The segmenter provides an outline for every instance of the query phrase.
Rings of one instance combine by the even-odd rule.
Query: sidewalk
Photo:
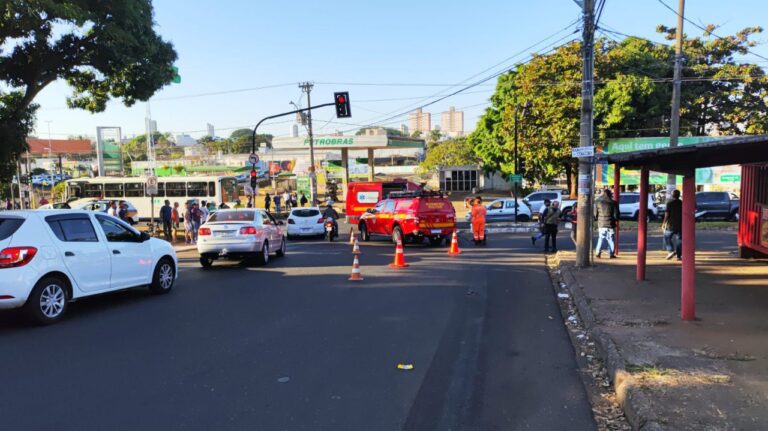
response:
[[[665,261],[663,252],[649,252],[646,282],[635,282],[636,254],[623,251],[617,260],[597,260],[593,268],[579,270],[573,267],[574,252],[561,252],[551,258],[559,264],[562,280],[570,290],[582,320],[604,359],[620,402],[634,429],[705,430],[768,430],[768,265],[766,261],[740,260],[725,252],[697,252],[696,322],[683,322],[680,318],[680,269],[678,261]]]

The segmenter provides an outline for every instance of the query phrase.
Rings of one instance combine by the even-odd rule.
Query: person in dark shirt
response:
[[[665,247],[668,253],[666,257],[667,261],[676,255],[679,261],[682,257],[682,203],[679,190],[672,191],[672,198],[667,204],[663,223],[662,225],[664,233],[664,241]]]
[[[612,193],[609,189],[605,189],[603,193],[595,202],[595,213],[594,217],[597,222],[599,235],[595,251],[595,255],[598,259],[601,257],[603,241],[607,243],[609,250],[609,256],[611,259],[615,258],[615,245],[614,241],[615,233],[615,229],[620,216],[618,204],[612,198]]]
[[[170,201],[165,199],[164,204],[160,210],[160,217],[162,222],[163,228],[164,236],[167,241],[171,241],[172,238],[171,233],[173,220],[172,217],[173,210],[170,205]]]

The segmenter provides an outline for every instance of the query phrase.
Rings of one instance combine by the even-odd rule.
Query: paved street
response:
[[[66,319],[51,327],[28,327],[12,314],[0,314],[0,345],[2,349],[0,408],[4,430],[245,430],[434,430],[592,429],[596,426],[540,252],[533,254],[527,234],[493,236],[485,249],[462,243],[463,255],[449,259],[444,248],[406,247],[409,268],[395,272],[385,266],[392,258],[393,246],[384,240],[362,244],[361,264],[364,282],[348,282],[352,258],[347,244],[312,241],[291,242],[288,257],[272,260],[267,267],[246,267],[233,263],[216,263],[211,270],[201,270],[194,252],[181,253],[181,276],[172,294],[155,298],[142,288],[74,302]],[[411,371],[397,370],[397,363],[414,364]]]

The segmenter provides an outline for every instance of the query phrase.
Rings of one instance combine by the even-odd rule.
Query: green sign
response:
[[[324,137],[322,138],[316,138],[312,141],[314,146],[349,146],[354,145],[354,137]],[[309,146],[309,139],[305,137],[304,141],[304,145]]]
[[[644,137],[642,138],[621,138],[609,140],[604,152],[612,154],[635,151],[651,150],[665,148],[669,146],[669,137]],[[709,142],[724,139],[724,137],[699,136],[695,137],[679,137],[678,144],[682,146]]]
[[[304,194],[308,199],[311,195],[310,190],[310,178],[307,176],[298,176],[296,179],[297,194],[299,195]]]
[[[522,175],[520,174],[514,174],[509,176],[509,181],[512,183],[522,183]]]
[[[740,183],[741,179],[741,175],[739,174],[721,174],[720,177],[720,182],[723,183]]]
[[[179,74],[179,70],[178,67],[174,66],[172,68],[174,72],[174,75],[172,79],[172,82],[177,84],[181,83],[181,78]]]

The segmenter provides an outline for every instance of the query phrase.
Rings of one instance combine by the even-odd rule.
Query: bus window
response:
[[[154,196],[159,197],[164,197],[165,195],[165,183],[161,182],[158,182],[158,193]]]
[[[192,197],[207,197],[207,184],[204,182],[191,182],[191,181],[187,183],[187,196]]]
[[[144,183],[125,183],[125,198],[136,197],[144,197]]]
[[[84,185],[84,190],[83,197],[88,198],[103,198],[104,196],[103,184],[88,183]]]
[[[105,194],[103,195],[107,198],[120,198],[124,197],[123,194],[123,183],[109,183],[104,185],[104,190]]]
[[[224,178],[220,180],[221,184],[221,202],[232,202],[239,198],[238,193],[238,189],[237,180],[233,178]]]
[[[212,182],[208,182],[208,196],[211,197],[215,197],[216,195],[215,182],[211,181]]]
[[[67,197],[70,198],[82,198],[83,196],[82,186],[79,184],[74,183],[68,185]]]
[[[186,182],[165,182],[165,197],[186,197]]]

